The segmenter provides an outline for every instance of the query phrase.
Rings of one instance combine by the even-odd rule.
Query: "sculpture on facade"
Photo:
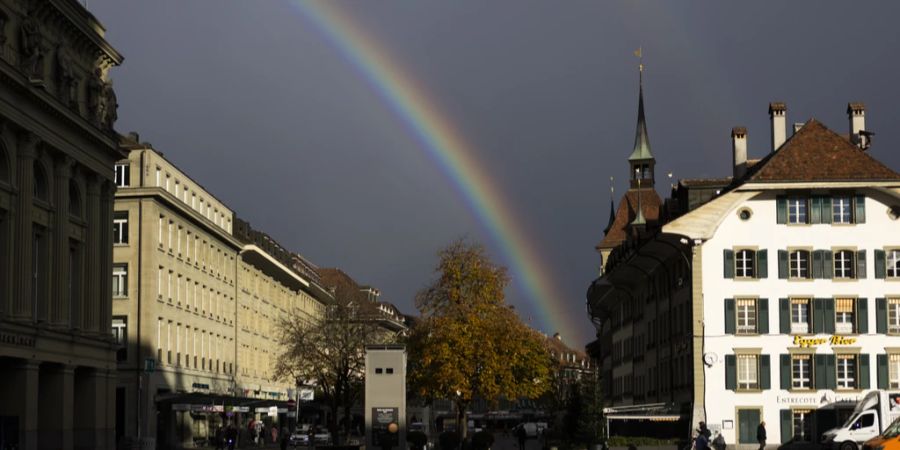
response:
[[[112,80],[104,84],[102,104],[104,104],[104,115],[101,120],[101,122],[106,129],[112,129],[114,124],[117,119],[117,106],[118,108],[117,98],[114,90]]]
[[[40,26],[35,16],[35,7],[32,8],[23,20],[20,30],[20,45],[22,56],[22,66],[31,80],[43,80],[44,50]]]
[[[104,83],[102,79],[102,72],[99,67],[94,70],[94,74],[88,77],[86,90],[86,97],[88,108],[88,114],[89,120],[97,125],[102,124],[105,116],[104,106]]]
[[[77,108],[78,102],[77,94],[78,80],[74,69],[71,55],[67,47],[64,43],[60,43],[57,47],[56,53],[57,83],[58,88],[57,91],[60,100],[70,108]]]

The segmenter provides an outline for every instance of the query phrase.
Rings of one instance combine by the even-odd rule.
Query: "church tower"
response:
[[[633,151],[628,159],[631,173],[630,180],[630,185],[631,189],[642,188],[654,188],[654,173],[655,159],[652,155],[644,111],[643,90],[642,80],[643,66],[641,63],[639,75],[639,95],[638,114],[634,145]]]
[[[658,222],[662,201],[655,189],[655,159],[652,153],[646,123],[643,94],[643,64],[641,64],[639,74],[639,92],[637,122],[633,149],[628,159],[630,175],[629,188],[621,198],[614,214],[611,203],[611,214],[609,223],[604,231],[604,238],[595,248],[601,255],[601,275],[612,251],[631,237],[636,237],[649,228],[655,227]]]

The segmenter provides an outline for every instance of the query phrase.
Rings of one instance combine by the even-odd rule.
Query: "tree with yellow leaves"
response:
[[[523,324],[513,309],[504,303],[504,290],[509,281],[505,268],[496,265],[489,260],[482,246],[459,241],[440,251],[436,271],[438,278],[416,296],[416,305],[423,318],[413,329],[409,340],[410,384],[417,394],[426,398],[443,398],[452,400],[456,406],[460,435],[466,436],[466,409],[475,398],[494,402],[499,399],[536,398],[549,388],[550,360],[548,351],[537,332]]]

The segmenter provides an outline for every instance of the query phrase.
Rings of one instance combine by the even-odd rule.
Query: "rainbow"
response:
[[[572,333],[585,327],[565,319],[573,314],[561,298],[563,291],[555,287],[548,268],[544,267],[532,242],[517,224],[524,223],[518,220],[497,186],[476,158],[476,149],[471,146],[427,94],[426,90],[404,71],[401,65],[378,41],[376,37],[368,33],[333,1],[311,1],[291,0],[291,2],[359,74],[368,85],[417,140],[422,148],[459,192],[470,210],[499,245],[506,263],[510,266],[513,281],[534,305],[539,327],[545,332]]]

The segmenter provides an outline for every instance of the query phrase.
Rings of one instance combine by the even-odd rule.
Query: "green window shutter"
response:
[[[778,279],[787,279],[789,274],[788,255],[788,250],[778,250]]]
[[[823,212],[821,208],[822,204],[822,197],[812,197],[810,200],[810,224],[817,224],[822,223],[822,214]]]
[[[815,298],[817,299],[812,299],[813,305],[813,333],[817,333],[816,334],[824,332],[825,317],[824,312],[824,303],[823,299]]]
[[[832,206],[832,197],[823,197],[822,202],[822,224],[828,224],[832,223],[832,213],[833,215]]]
[[[759,355],[759,364],[760,384],[760,388],[764,390],[771,389],[771,368],[770,355],[762,354],[764,355]]]
[[[855,198],[855,223],[862,224],[866,223],[865,202],[865,195],[857,195]]]
[[[757,250],[757,278],[762,279],[767,278],[768,274],[768,266],[767,249]]]
[[[786,444],[790,442],[793,438],[792,410],[788,409],[781,409],[780,414],[781,443]]]
[[[736,355],[725,355],[725,381],[726,389],[734,391],[736,388]]]
[[[776,220],[778,224],[787,224],[787,199],[783,196],[778,196],[776,199]]]
[[[725,334],[735,334],[736,330],[736,318],[735,301],[733,298],[725,299]]]
[[[792,385],[791,364],[791,358],[790,354],[780,354],[780,385],[781,389],[786,390],[791,389]]]
[[[734,251],[726,248],[723,252],[723,266],[724,278],[734,278]]]
[[[822,354],[817,354],[813,356],[815,365],[813,374],[815,379],[815,389],[826,389],[828,384],[827,367],[826,355]]]
[[[779,298],[779,332],[782,334],[790,334],[791,329],[790,328],[791,319],[790,302],[789,298]]]
[[[875,278],[880,279],[884,279],[886,276],[886,251],[877,249],[874,251],[875,259]]]
[[[814,250],[812,253],[812,274],[814,279],[822,279],[824,276],[824,270],[823,266],[824,262],[824,251],[820,250]]]
[[[833,253],[829,250],[823,250],[823,276],[825,279],[829,279],[833,278]]]
[[[866,250],[858,250],[856,256],[856,264],[857,268],[856,273],[856,279],[866,279],[867,275],[867,271]]]
[[[888,359],[888,355],[884,354],[878,354],[876,358],[877,364],[877,385],[878,389],[885,390],[889,388],[889,380]]]
[[[768,299],[761,298],[757,300],[758,311],[757,332],[760,334],[769,334],[769,316]]]
[[[876,298],[876,333],[881,334],[887,334],[887,305],[886,298]]]
[[[857,330],[858,334],[868,334],[868,302],[867,298],[858,298],[856,302],[857,324]]]
[[[860,389],[870,389],[870,379],[869,358],[869,354],[861,354],[858,356],[859,368],[859,385]]]
[[[827,386],[828,389],[836,389],[836,355],[832,354],[830,355],[825,355],[826,365],[826,372],[828,385]]]
[[[833,334],[835,331],[835,304],[833,298],[823,298],[824,310],[824,327],[823,331],[827,334]]]

